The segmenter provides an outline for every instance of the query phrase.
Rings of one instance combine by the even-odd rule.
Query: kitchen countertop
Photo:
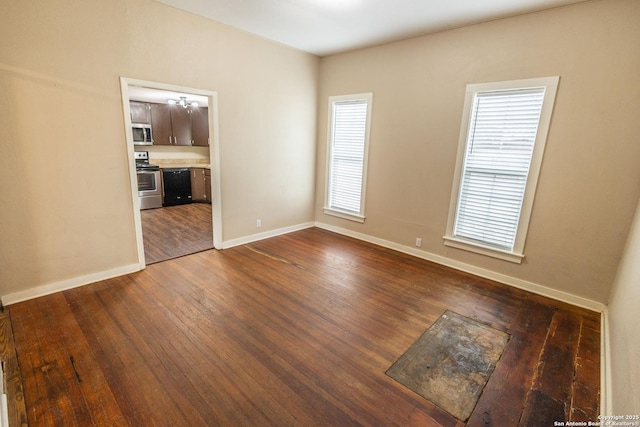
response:
[[[157,159],[150,162],[157,165],[161,168],[196,168],[211,169],[210,163],[196,160],[192,159],[187,159],[183,160],[179,159]]]

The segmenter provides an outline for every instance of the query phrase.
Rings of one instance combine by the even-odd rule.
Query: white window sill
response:
[[[356,222],[363,223],[365,222],[365,218],[363,215],[355,214],[350,212],[342,211],[326,207],[324,207],[323,210],[325,214],[349,220]]]
[[[444,242],[445,246],[451,247],[464,250],[507,261],[514,263],[521,264],[524,257],[524,255],[522,254],[481,245],[476,243],[448,236],[444,236],[445,241]]]

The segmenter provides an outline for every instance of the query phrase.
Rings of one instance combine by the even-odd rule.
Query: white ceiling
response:
[[[332,54],[472,24],[580,2],[586,0],[155,0],[160,2],[243,30],[320,56]]]
[[[201,106],[208,106],[208,98],[205,96],[201,96],[183,92],[179,92],[157,89],[135,86],[128,86],[129,99],[132,100],[159,103],[166,103],[170,100],[178,100],[182,96],[186,97],[188,103],[196,102]]]

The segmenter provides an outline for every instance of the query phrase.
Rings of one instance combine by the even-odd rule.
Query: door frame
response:
[[[137,174],[135,166],[133,136],[131,130],[131,120],[129,102],[129,87],[134,86],[152,89],[172,91],[208,97],[208,115],[210,142],[209,147],[209,153],[211,168],[212,203],[213,241],[214,249],[222,249],[222,196],[221,192],[220,153],[217,92],[209,90],[181,86],[124,77],[120,77],[122,99],[128,160],[129,164],[130,183],[134,225],[135,230],[138,258],[140,269],[144,269],[146,265],[143,240],[140,204],[137,187]]]

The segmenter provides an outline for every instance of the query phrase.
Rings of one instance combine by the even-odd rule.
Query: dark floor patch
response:
[[[462,421],[466,421],[471,414],[484,387],[495,367],[509,339],[508,334],[451,311],[446,311],[394,364],[387,372],[388,375]]]

